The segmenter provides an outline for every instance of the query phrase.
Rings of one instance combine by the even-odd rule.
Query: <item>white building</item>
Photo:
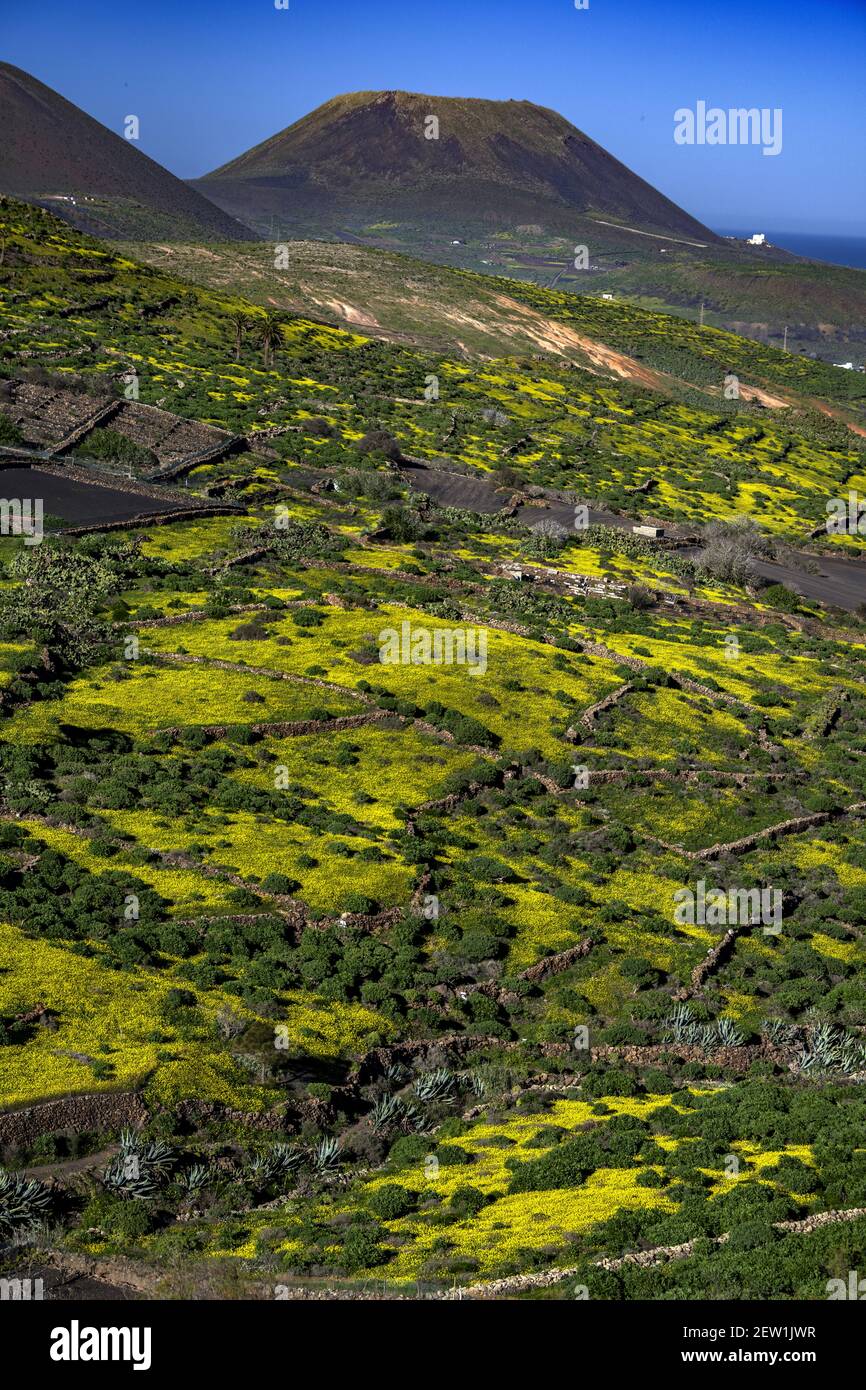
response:
[[[766,243],[766,236],[762,233],[756,233],[746,240],[748,245],[761,246]]]

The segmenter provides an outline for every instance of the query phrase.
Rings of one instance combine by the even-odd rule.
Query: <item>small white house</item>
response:
[[[602,300],[613,300],[615,296],[611,293],[602,293]]]
[[[634,534],[649,538],[658,539],[663,537],[665,533],[663,527],[648,525],[632,525],[632,531]]]
[[[757,246],[763,246],[766,242],[766,236],[762,233],[756,233],[747,239],[747,244]]]

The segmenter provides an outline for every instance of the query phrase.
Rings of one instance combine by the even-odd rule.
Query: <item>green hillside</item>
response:
[[[63,507],[62,487],[126,489],[129,519],[73,535],[61,515],[38,545],[6,526],[0,551],[0,1236],[36,1257],[125,1258],[153,1297],[456,1296],[624,1299],[815,1298],[866,1254],[863,1075],[866,1070],[866,693],[863,615],[823,608],[718,557],[747,533],[757,553],[783,555],[864,472],[856,436],[797,394],[857,411],[829,370],[669,318],[509,285],[509,293],[590,339],[581,367],[554,355],[490,357],[379,339],[183,281],[88,239],[37,208],[0,203],[0,448],[4,464]],[[106,415],[133,378],[142,404],[160,407],[158,448],[188,421],[208,421],[241,438],[166,484],[154,483],[152,450]],[[637,536],[613,513],[648,511],[691,533],[746,512],[758,526],[704,534],[702,554]],[[531,528],[540,485],[611,507],[608,525]],[[706,394],[723,363],[792,395],[788,411]],[[231,501],[236,514],[148,521],[137,500],[161,489],[171,498]],[[436,503],[411,458],[438,462],[467,504]],[[652,386],[604,373],[598,342],[655,372]],[[46,458],[71,421],[70,393],[85,401],[81,436]],[[473,483],[502,487],[485,512]],[[479,298],[500,289],[465,278]]]
[[[822,520],[826,498],[836,496],[862,469],[858,438],[815,411],[771,412],[742,401],[717,400],[670,384],[671,396],[618,379],[570,367],[515,359],[475,364],[459,358],[415,351],[297,317],[287,318],[281,333],[281,371],[270,368],[255,340],[265,313],[249,308],[251,328],[242,327],[241,359],[235,362],[236,314],[244,309],[240,300],[182,284],[80,239],[38,212],[12,212],[7,235],[8,334],[1,347],[8,360],[23,353],[96,382],[118,380],[130,367],[138,372],[140,399],[264,440],[283,459],[322,465],[353,462],[358,441],[373,425],[391,431],[405,453],[503,477],[570,490],[591,501],[640,514],[646,499],[628,490],[653,483],[652,513],[692,524],[749,511],[770,531],[797,540]],[[642,311],[509,285],[516,297],[552,305],[594,343],[632,349],[654,367],[695,379],[706,389],[715,373],[719,395],[728,369],[792,390],[821,387],[841,400],[858,389],[854,377],[743,340]],[[305,423],[325,418],[330,430]],[[426,399],[433,379],[439,399]]]
[[[279,242],[207,244],[127,243],[123,251],[164,271],[228,293],[242,294],[260,304],[294,312],[313,312],[332,323],[423,346],[452,350],[457,342],[469,353],[497,356],[526,352],[586,361],[578,346],[550,326],[568,321],[614,345],[631,349],[663,367],[673,345],[681,344],[698,359],[708,356],[708,344],[724,343],[724,350],[748,375],[762,372],[779,384],[794,381],[830,398],[863,399],[863,376],[791,356],[797,347],[837,360],[848,342],[857,357],[857,334],[849,325],[866,321],[866,273],[841,267],[746,263],[731,254],[706,263],[678,252],[660,269],[646,258],[624,269],[605,268],[603,263],[591,273],[573,271],[563,248],[531,266],[503,241],[500,254],[483,275],[382,249],[331,241],[292,241],[285,244],[286,268],[274,268]],[[725,328],[725,320],[742,322],[741,335],[770,337],[770,344],[749,348],[726,337],[705,339],[691,331],[704,303],[706,327]],[[718,388],[718,350],[710,354],[710,374],[686,361],[686,380]],[[658,352],[659,313],[644,319],[632,312],[641,302],[667,315],[659,327],[669,346],[665,359]],[[607,291],[628,303],[615,303],[600,326],[597,300]],[[557,280],[554,294],[543,284],[525,286],[526,279]],[[672,313],[693,321],[678,327],[667,320]],[[788,324],[790,352],[782,352],[783,326]],[[656,333],[634,329],[639,322],[656,327]]]

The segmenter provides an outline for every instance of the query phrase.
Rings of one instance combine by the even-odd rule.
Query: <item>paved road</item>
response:
[[[806,599],[851,611],[866,603],[866,563],[834,557],[815,557],[803,552],[793,552],[802,562],[803,567],[773,563],[758,563],[756,571],[770,582],[783,583]],[[417,489],[426,493],[440,505],[450,505],[483,514],[494,514],[502,509],[509,497],[509,489],[497,489],[492,483],[459,474],[415,464],[402,469],[404,478]],[[574,507],[570,504],[547,499],[543,507],[520,507],[515,514],[522,523],[531,527],[547,520],[555,520],[570,530],[574,523]],[[614,513],[589,509],[590,523],[631,530],[634,521]],[[808,568],[817,565],[817,573],[811,573]]]
[[[502,488],[481,478],[469,477],[442,469],[427,468],[417,465],[401,467],[402,477],[417,490],[425,493],[439,505],[456,507],[482,514],[492,515],[502,510],[517,488]],[[574,504],[540,499],[544,506],[526,506],[518,508],[516,515],[523,524],[530,526],[537,525],[546,520],[554,520],[571,530],[574,524]],[[589,509],[589,518],[592,523],[630,528],[634,523],[613,513]]]
[[[866,565],[857,562],[821,556],[817,561],[819,569],[817,574],[809,573],[794,567],[771,563],[763,563],[756,565],[757,572],[772,582],[783,583],[806,599],[854,612],[866,602]],[[803,555],[803,561],[815,558]]]

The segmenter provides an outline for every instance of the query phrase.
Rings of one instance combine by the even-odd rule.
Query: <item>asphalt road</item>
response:
[[[755,569],[770,582],[782,583],[806,599],[852,612],[866,602],[866,563],[834,557],[816,557],[804,552],[791,552],[802,561],[802,566],[760,562]],[[402,469],[403,477],[418,490],[426,493],[439,505],[450,505],[483,514],[493,514],[501,510],[508,500],[509,492],[483,480],[415,464]],[[522,523],[531,527],[547,520],[555,520],[570,530],[574,523],[574,507],[570,504],[547,499],[543,506],[520,507],[515,515]],[[590,523],[631,530],[634,521],[610,512],[589,509]],[[808,568],[816,565],[817,573],[811,573]]]
[[[866,564],[821,556],[817,561],[819,571],[816,575],[793,567],[772,563],[761,563],[756,565],[757,572],[772,582],[780,582],[807,599],[853,612],[866,602]],[[803,555],[803,561],[816,558]]]

